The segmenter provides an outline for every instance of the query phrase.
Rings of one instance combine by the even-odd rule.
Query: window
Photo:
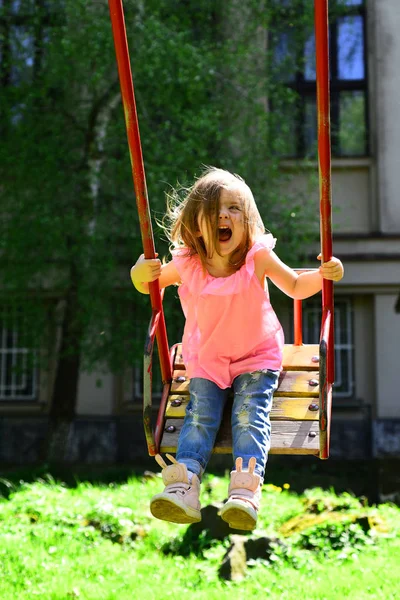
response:
[[[29,401],[36,400],[38,392],[37,369],[35,365],[36,357],[35,352],[25,347],[23,337],[25,332],[23,312],[16,307],[3,307],[0,314],[0,401]]]
[[[336,297],[335,301],[334,316],[335,350],[335,382],[333,390],[334,397],[339,398],[348,398],[353,396],[355,391],[354,378],[354,369],[353,354],[354,350],[353,333],[353,310],[351,298],[340,297]],[[307,344],[318,344],[319,342],[322,312],[321,303],[321,299],[313,298],[308,300],[303,301],[303,342]]]
[[[134,366],[132,372],[132,389],[129,401],[139,406],[143,401],[143,361]],[[155,405],[161,399],[163,388],[158,356],[156,350],[153,355],[152,374],[152,398]]]
[[[367,128],[368,118],[367,95],[366,40],[365,0],[330,0],[329,5],[330,23],[329,30],[330,70],[331,128],[332,155],[340,157],[353,156],[364,156],[369,154]],[[280,5],[271,37],[273,50],[273,66],[276,76],[292,93],[290,100],[283,109],[286,111],[289,134],[281,153],[289,157],[315,156],[317,149],[316,73],[315,60],[315,45],[313,3],[308,0],[288,0]],[[300,29],[298,22],[302,12],[304,16]]]

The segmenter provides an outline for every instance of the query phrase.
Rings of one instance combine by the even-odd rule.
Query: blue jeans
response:
[[[264,370],[240,375],[233,381],[232,388],[234,396],[231,416],[233,461],[239,457],[243,458],[243,468],[247,468],[249,459],[254,456],[256,460],[255,472],[263,478],[269,450],[271,433],[270,414],[274,392],[278,385],[279,371]],[[176,457],[178,461],[186,465],[188,470],[201,477],[210,458],[221,422],[225,405],[230,389],[221,389],[212,381],[202,378],[193,378],[190,382],[190,398],[181,432],[179,437]]]

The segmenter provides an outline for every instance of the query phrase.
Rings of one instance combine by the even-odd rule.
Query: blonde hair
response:
[[[186,190],[186,195],[182,201],[177,189],[168,195],[167,212],[163,225],[173,248],[186,248],[189,256],[198,255],[205,270],[208,256],[204,241],[199,235],[199,216],[203,217],[208,231],[208,237],[212,242],[211,256],[215,249],[218,254],[220,249],[218,234],[218,217],[220,206],[221,190],[237,191],[238,197],[241,201],[244,229],[244,238],[242,243],[235,251],[231,257],[230,264],[233,272],[239,269],[244,263],[248,252],[257,237],[266,232],[252,193],[249,187],[241,177],[219,168],[209,166],[195,182],[192,187]]]

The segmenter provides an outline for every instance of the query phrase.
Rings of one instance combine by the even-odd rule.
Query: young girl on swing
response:
[[[270,444],[271,428],[269,415],[281,368],[284,340],[282,328],[270,304],[267,278],[291,298],[304,299],[321,291],[323,278],[339,282],[344,272],[341,261],[334,257],[314,271],[297,274],[279,259],[274,250],[276,241],[270,233],[266,233],[251,190],[240,177],[218,168],[210,168],[194,183],[183,202],[169,211],[172,221],[170,239],[174,247],[171,261],[163,265],[158,258],[146,260],[142,254],[131,270],[131,280],[140,293],[149,293],[148,283],[158,279],[161,289],[176,283],[186,321],[182,343],[183,357],[190,383],[190,399],[179,438],[176,459],[167,455],[172,462],[168,467],[160,455],[155,458],[161,467],[165,490],[151,499],[151,512],[157,518],[178,523],[188,523],[201,521],[199,497],[201,478],[212,452],[229,390],[233,390],[232,427],[233,456],[236,468],[231,472],[228,499],[219,515],[233,528],[251,531],[256,525],[262,485]]]

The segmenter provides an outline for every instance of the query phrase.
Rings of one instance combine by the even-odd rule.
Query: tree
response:
[[[2,263],[1,290],[4,299],[30,309],[29,334],[31,346],[48,349],[47,355],[57,355],[50,415],[48,458],[52,463],[64,460],[68,435],[75,415],[79,372],[103,364],[114,372],[131,364],[143,346],[143,315],[147,321],[147,300],[133,293],[128,282],[130,263],[142,251],[135,207],[107,2],[87,1],[4,0],[1,7],[0,22],[2,28],[1,77],[4,89],[0,105],[2,113],[1,179],[2,221],[1,249]],[[276,86],[267,78],[254,31],[261,35],[257,1],[237,34],[230,38],[225,29],[236,12],[223,19],[222,3],[203,0],[196,3],[160,0],[143,2],[124,1],[149,192],[155,216],[164,213],[164,193],[169,184],[191,180],[202,164],[218,164],[242,173],[262,196],[261,211],[270,215],[269,228],[273,230],[277,214],[283,227],[292,220],[288,211],[276,211],[279,155],[271,128],[276,118],[267,111],[266,98],[273,93],[279,98]],[[162,253],[167,251],[165,240],[157,243]],[[177,309],[167,303],[166,310],[171,314]],[[47,335],[49,318],[54,336]]]

